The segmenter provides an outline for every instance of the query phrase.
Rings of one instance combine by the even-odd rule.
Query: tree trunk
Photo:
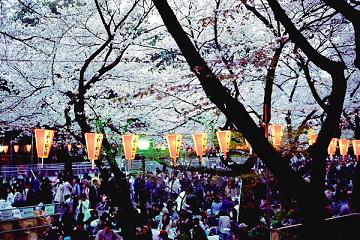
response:
[[[105,166],[99,161],[94,161],[99,169],[100,168],[103,187],[112,200],[116,207],[117,205],[120,218],[120,225],[124,239],[125,240],[131,240],[135,239],[136,229],[142,222],[139,214],[132,204],[128,183],[126,178],[126,174],[121,171],[118,166],[115,159],[115,151],[105,137],[103,140],[103,149],[106,154],[106,159],[109,163],[110,169],[114,176],[112,180],[109,181],[110,177],[110,173],[105,170]],[[75,112],[84,109],[84,104],[83,97],[80,96],[80,99],[74,104],[75,117],[83,133],[84,132],[90,132],[91,128],[87,121],[86,117],[84,112]],[[102,128],[100,132],[104,132]]]

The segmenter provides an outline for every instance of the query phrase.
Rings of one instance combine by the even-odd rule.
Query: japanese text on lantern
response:
[[[38,157],[43,158],[48,158],[52,144],[53,136],[54,136],[54,132],[53,130],[41,129],[35,129],[35,135],[36,145]]]
[[[138,135],[130,134],[126,135],[124,135],[122,136],[124,151],[126,161],[127,160],[131,160],[135,159],[135,157],[137,150],[138,143],[139,137]]]
[[[281,145],[283,130],[283,126],[279,124],[275,124],[271,125],[271,131],[273,144],[275,147],[279,147]]]
[[[100,154],[101,146],[102,146],[103,134],[91,133],[85,133],[85,138],[87,147],[88,157],[91,160],[98,160]]]
[[[201,158],[204,154],[206,149],[207,139],[207,134],[205,133],[195,133],[193,134],[192,134],[195,146],[195,150],[197,155]]]
[[[227,130],[225,131],[218,131],[217,134],[218,139],[219,143],[220,151],[223,152],[223,153],[226,159],[226,155],[229,150],[231,137],[231,131]]]

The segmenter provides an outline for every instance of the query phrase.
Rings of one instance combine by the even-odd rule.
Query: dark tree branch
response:
[[[304,62],[304,61],[301,57],[301,68],[303,69],[305,76],[306,79],[311,92],[315,100],[324,111],[328,111],[328,107],[325,102],[319,95],[315,87],[315,82],[311,77],[309,67],[309,62],[305,63]]]
[[[331,74],[336,74],[340,70],[345,70],[345,65],[341,63],[333,61],[320,54],[318,51],[313,48],[307,40],[295,26],[277,1],[275,0],[268,0],[269,4],[273,11],[276,19],[280,21],[290,35],[292,41],[303,50],[306,55],[313,61],[315,65]]]
[[[277,31],[271,23],[258,11],[255,7],[250,5],[245,1],[244,2],[244,6],[256,16],[259,20],[263,22],[266,27],[267,27],[273,32],[274,36],[279,36],[280,32],[279,30]]]
[[[111,22],[110,20],[109,24],[107,24],[103,14],[99,3],[98,0],[94,0],[95,2],[96,8],[101,20],[106,31],[109,39],[110,38],[111,38],[110,21]]]
[[[346,18],[350,21],[351,21],[354,28],[355,34],[356,54],[356,58],[354,64],[356,67],[360,69],[360,17],[360,11],[356,9],[345,1],[343,0],[323,0],[326,4],[334,9],[340,13]]]

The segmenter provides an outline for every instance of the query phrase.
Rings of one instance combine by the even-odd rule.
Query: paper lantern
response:
[[[338,139],[336,138],[332,138],[329,144],[328,149],[328,154],[330,155],[330,159],[332,159],[332,157],[335,153],[336,151],[337,143]]]
[[[95,133],[85,133],[86,149],[87,149],[88,159],[90,159],[92,164],[92,169],[96,168],[95,167],[95,163],[94,161],[99,159],[101,147],[102,146],[103,134]]]
[[[67,144],[67,150],[70,152],[72,149],[72,145],[71,144]]]
[[[127,135],[123,135],[122,138],[122,142],[124,149],[125,159],[128,160],[129,167],[131,170],[131,164],[132,164],[131,160],[134,160],[137,150],[139,139],[139,135],[129,134]]]
[[[220,151],[223,152],[224,156],[224,159],[226,159],[228,151],[229,151],[231,136],[231,131],[227,130],[223,131],[218,131],[217,134],[218,141],[219,143]]]
[[[249,149],[249,154],[252,154],[253,152],[252,146],[251,146],[249,142],[245,139],[245,143],[246,145]]]
[[[314,130],[310,129],[308,132],[308,142],[309,146],[314,144],[316,141],[318,136],[315,132]]]
[[[18,153],[19,149],[19,145],[13,145],[14,149],[14,152],[17,153]]]
[[[27,152],[31,152],[32,145],[31,144],[27,144],[26,146],[25,144],[25,148]]]
[[[283,126],[280,124],[275,124],[271,125],[271,130],[272,140],[273,144],[275,147],[276,148],[280,147],[282,139],[283,130]]]
[[[356,159],[357,161],[359,160],[360,150],[360,140],[352,140],[352,144],[355,157],[356,155]]]
[[[3,152],[6,154],[8,151],[9,146],[7,145],[2,146],[3,148]]]
[[[348,139],[339,139],[339,146],[340,154],[342,155],[343,159],[344,161],[345,159],[345,158],[348,152],[348,148],[350,143],[350,140]]]
[[[195,147],[196,154],[198,155],[202,164],[204,165],[203,158],[204,153],[205,155],[207,142],[208,137],[206,133],[195,133],[193,134],[192,135]]]
[[[180,134],[170,134],[166,135],[168,146],[170,156],[173,160],[173,164],[175,168],[176,166],[176,160],[180,155],[181,143],[182,139],[182,135]]]
[[[42,159],[41,167],[42,165],[43,167],[43,160],[44,158],[48,158],[52,144],[53,139],[55,130],[41,129],[35,129],[35,133],[36,147],[38,157]]]

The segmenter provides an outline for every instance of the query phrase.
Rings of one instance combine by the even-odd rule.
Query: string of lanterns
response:
[[[351,140],[344,138],[339,139],[337,138],[332,138],[329,144],[328,149],[328,153],[330,157],[330,159],[332,159],[336,152],[337,146],[339,145],[340,156],[341,154],[344,161],[346,157],[346,154],[347,156],[349,145],[350,147],[350,142],[352,143],[353,151],[357,161],[359,160],[360,150],[360,140]],[[313,145],[316,141],[318,135],[311,128],[308,132],[308,141],[309,145]]]
[[[37,156],[42,159],[41,166],[43,166],[44,158],[48,158],[51,148],[55,131],[46,129],[35,129],[35,135]],[[133,134],[129,134],[125,135],[122,135],[122,142],[124,150],[125,159],[128,160],[129,168],[131,170],[131,163],[135,158],[139,144],[148,148],[150,143],[141,142],[139,135]],[[92,168],[94,169],[95,165],[94,161],[99,159],[104,134],[96,133],[85,133],[85,136],[87,155],[92,164]],[[338,143],[340,152],[344,160],[347,154],[350,143],[352,143],[354,154],[359,161],[360,149],[360,140],[353,140],[332,138],[332,139],[328,147],[328,153],[331,159],[335,154]],[[180,155],[182,140],[182,134],[169,134],[165,136],[167,141],[170,158],[173,158],[173,166],[176,167],[176,162]],[[208,136],[206,133],[201,132],[192,134],[196,154],[199,158],[201,163],[204,164],[203,156],[205,155]],[[222,131],[217,131],[216,133],[219,144],[220,150],[224,155],[225,160],[230,148],[231,131],[227,130]],[[270,130],[272,142],[275,148],[279,148],[281,145],[284,128],[281,124],[274,124],[270,126]],[[311,145],[315,143],[318,135],[311,129],[307,133],[308,140],[308,144]],[[0,152],[8,152],[8,145],[0,146]],[[245,138],[246,145],[249,149],[251,155],[252,153],[252,147]],[[19,151],[19,145],[13,145],[15,153]],[[26,145],[26,149],[29,153],[31,149],[30,144]],[[71,151],[71,144],[67,144],[68,151]]]

